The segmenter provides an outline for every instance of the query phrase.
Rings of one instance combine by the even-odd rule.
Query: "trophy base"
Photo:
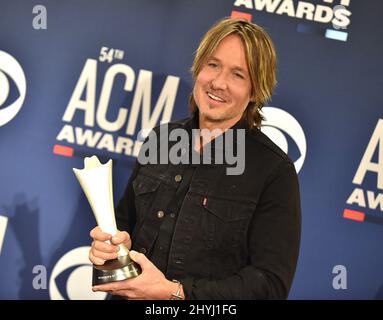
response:
[[[92,286],[113,282],[118,281],[124,280],[138,276],[141,272],[139,265],[132,261],[129,255],[125,255],[113,260],[106,261],[103,265],[99,266],[93,265],[93,271]]]

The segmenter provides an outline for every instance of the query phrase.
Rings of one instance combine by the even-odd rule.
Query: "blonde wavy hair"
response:
[[[195,81],[201,69],[224,38],[233,34],[237,35],[242,39],[245,49],[246,60],[251,82],[251,99],[243,114],[242,119],[246,119],[250,129],[257,128],[259,129],[264,118],[260,112],[262,108],[271,97],[274,88],[276,84],[276,67],[277,61],[275,49],[271,39],[264,29],[259,26],[244,19],[230,18],[224,18],[216,23],[203,37],[195,54],[193,64],[190,70],[194,81]],[[189,109],[192,114],[198,109],[192,93],[189,100]]]

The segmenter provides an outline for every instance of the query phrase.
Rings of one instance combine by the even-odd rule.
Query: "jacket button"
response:
[[[140,247],[140,252],[144,254],[146,254],[147,250],[146,249],[142,247],[141,249]]]
[[[162,218],[164,217],[164,212],[161,210],[157,212],[157,217],[161,219]]]
[[[175,214],[173,213],[171,213],[170,216],[171,218],[175,218]]]
[[[178,182],[180,182],[182,180],[182,176],[180,175],[176,175],[175,177],[175,181]]]

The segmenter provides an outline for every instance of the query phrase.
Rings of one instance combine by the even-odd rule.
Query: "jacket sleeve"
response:
[[[248,265],[227,278],[218,280],[198,279],[190,277],[178,280],[183,284],[186,299],[286,299],[290,290],[296,267],[299,253],[301,222],[300,195],[297,175],[293,163],[284,160],[267,181],[250,224],[248,236]]]
[[[137,217],[136,212],[135,201],[135,197],[133,187],[133,181],[136,177],[140,166],[137,160],[136,162],[122,197],[119,201],[117,207],[115,208],[115,212],[116,222],[118,230],[126,231],[131,235],[136,223]]]

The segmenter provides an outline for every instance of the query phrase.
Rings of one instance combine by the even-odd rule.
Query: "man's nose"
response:
[[[227,88],[227,82],[226,75],[223,73],[225,72],[220,72],[216,73],[211,83],[212,84],[212,88],[216,90],[226,90]]]

